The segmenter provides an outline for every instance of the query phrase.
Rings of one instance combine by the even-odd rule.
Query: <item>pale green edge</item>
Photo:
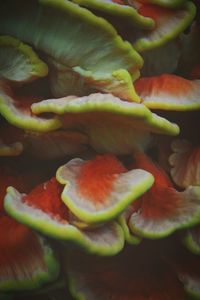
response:
[[[51,248],[45,244],[45,243],[43,238],[38,238],[40,239],[43,251],[43,255],[45,264],[47,266],[47,270],[44,272],[35,272],[35,273],[31,279],[26,279],[19,282],[20,281],[12,280],[7,281],[3,284],[4,285],[0,284],[0,290],[11,291],[30,290],[39,288],[44,284],[53,280],[56,279],[60,271],[60,267],[58,261],[57,261]]]
[[[149,3],[155,4],[163,7],[170,8],[177,8],[184,4],[187,1],[185,0],[149,0]]]
[[[182,240],[183,243],[188,250],[197,255],[200,255],[200,245],[197,244],[193,238],[189,231],[188,230]]]
[[[13,203],[15,201],[15,197],[16,193],[14,187],[8,187],[6,195],[4,201],[4,207],[8,214],[10,215],[18,221],[36,230],[37,230],[43,234],[55,239],[60,240],[73,242],[78,245],[84,248],[87,252],[104,256],[114,255],[118,253],[123,249],[124,245],[124,235],[122,230],[119,224],[115,223],[116,227],[116,232],[118,235],[118,240],[116,244],[114,244],[110,247],[102,247],[98,244],[93,243],[88,239],[84,235],[79,229],[72,225],[68,225],[67,224],[65,228],[61,228],[57,225],[50,221],[43,219],[39,219],[34,217],[34,214],[30,215],[29,213],[26,214],[20,211],[15,209]],[[40,210],[35,208],[31,207],[32,210],[38,210],[40,215],[43,214],[44,216],[48,214],[46,214]],[[27,205],[21,203],[21,205],[25,206]]]
[[[80,103],[75,99],[69,103],[66,103],[66,107],[59,107],[59,105],[56,105],[56,102],[53,103],[42,101],[32,105],[31,108],[33,113],[37,114],[45,112],[50,112],[61,115],[67,113],[74,113],[95,112],[93,111],[100,112],[108,112],[125,116],[134,117],[138,118],[139,120],[144,119],[144,123],[151,125],[150,131],[160,133],[172,135],[178,135],[180,131],[179,126],[151,112],[146,106],[142,104],[128,103],[128,105],[125,101],[121,101],[121,104],[112,103],[109,99],[107,103],[103,102],[100,106],[100,100],[98,104],[89,102]]]
[[[22,43],[20,40],[10,36],[0,36],[0,47],[5,46],[11,46],[14,48],[16,48],[16,50],[24,54],[29,60],[32,67],[32,72],[31,70],[30,74],[27,74],[27,79],[24,81],[28,81],[32,79],[32,76],[41,77],[45,77],[48,73],[48,66],[41,60],[39,58],[32,48],[26,44]]]
[[[178,224],[171,227],[170,227],[162,232],[157,233],[154,231],[155,232],[146,231],[138,227],[135,227],[133,223],[130,221],[129,225],[132,232],[142,237],[147,238],[154,239],[166,237],[178,230],[186,229],[190,227],[194,226],[200,223],[200,209],[199,207],[199,211],[196,212],[195,216],[193,216],[193,218],[188,221],[184,223],[178,223]],[[162,226],[162,223],[161,222],[160,227]]]
[[[136,245],[141,244],[139,243],[143,240],[142,239],[141,237],[137,237],[137,236],[130,233],[129,227],[128,227],[124,216],[122,215],[120,215],[118,219],[119,223],[121,226],[124,232],[125,239],[127,243],[132,245]]]
[[[139,197],[149,189],[152,185],[154,181],[154,177],[149,173],[145,180],[141,179],[140,183],[136,185],[131,187],[130,191],[128,196],[124,197],[121,201],[117,203],[110,208],[104,211],[92,213],[80,208],[75,204],[74,204],[73,200],[66,195],[68,187],[70,183],[70,182],[66,183],[66,184],[61,195],[61,197],[63,201],[69,208],[72,212],[82,220],[89,224],[92,223],[97,223],[106,222],[111,220],[118,216],[127,206]],[[57,172],[56,177],[59,182],[59,172]]]
[[[145,17],[139,14],[136,9],[135,9],[131,6],[123,6],[123,9],[120,4],[106,2],[108,3],[106,3],[98,0],[73,0],[73,2],[86,7],[99,10],[110,14],[113,15],[121,17],[126,18],[134,25],[139,26],[142,28],[147,29],[151,29],[155,26],[155,22],[152,18]]]
[[[24,150],[23,145],[23,144],[19,142],[15,142],[17,143],[14,143],[10,145],[8,145],[0,144],[0,157],[3,156],[16,156],[20,155],[23,151]]]
[[[133,83],[136,80],[140,77],[140,71],[136,69],[135,70],[130,77],[130,74],[127,70],[123,69],[119,69],[112,72],[109,77],[104,76],[100,78],[101,77],[95,77],[92,71],[87,71],[83,69],[80,67],[73,67],[72,70],[73,70],[77,73],[84,78],[85,82],[94,89],[101,90],[107,93],[111,93],[116,96],[120,98],[128,100],[128,101],[140,103],[141,101],[140,97],[138,95],[135,90]],[[103,83],[107,81],[106,85]],[[119,85],[114,85],[117,83]],[[120,90],[121,87],[121,92]]]
[[[68,284],[70,292],[75,299],[78,300],[87,300],[87,299],[83,292],[77,291],[76,290],[76,280],[77,279],[73,278],[73,276],[69,274],[69,271],[68,273]]]
[[[200,103],[195,103],[181,104],[180,102],[178,103],[169,103],[162,101],[164,102],[159,101],[159,103],[156,99],[155,103],[153,100],[149,101],[150,100],[146,101],[142,101],[142,105],[143,104],[150,109],[155,109],[171,111],[186,111],[199,110],[200,108]]]
[[[194,18],[196,13],[196,9],[195,5],[191,2],[187,2],[184,6],[188,13],[186,17],[178,23],[174,29],[174,30],[164,34],[161,39],[154,41],[150,41],[144,37],[145,38],[140,38],[135,42],[133,43],[133,47],[137,50],[135,51],[141,52],[153,49],[161,46],[167,42],[175,38],[189,26]]]
[[[56,118],[52,119],[44,119],[37,117],[26,116],[23,118],[14,113],[10,108],[9,103],[6,103],[6,101],[1,95],[0,97],[0,113],[8,122],[9,123],[17,127],[22,129],[35,131],[40,132],[48,132],[59,128],[63,125],[62,124],[60,120]],[[14,107],[12,103],[10,103],[14,108],[14,110],[18,110],[18,109]]]

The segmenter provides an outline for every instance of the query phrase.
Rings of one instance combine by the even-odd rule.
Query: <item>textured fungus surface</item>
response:
[[[200,145],[199,139],[200,81],[200,0],[129,0],[0,0],[0,300],[196,300],[200,300]]]

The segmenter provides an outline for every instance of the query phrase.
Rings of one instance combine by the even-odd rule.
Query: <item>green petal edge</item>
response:
[[[124,237],[123,232],[119,224],[112,222],[111,225],[106,225],[113,227],[116,234],[116,239],[113,244],[103,245],[100,243],[95,243],[92,239],[88,238],[86,233],[80,229],[68,223],[63,223],[53,218],[39,209],[31,207],[21,200],[25,194],[20,194],[17,190],[12,187],[8,187],[6,195],[4,201],[4,206],[7,213],[18,221],[52,238],[64,241],[70,241],[84,248],[87,252],[96,254],[104,256],[105,255],[114,255],[121,251],[124,245]]]
[[[45,77],[48,73],[48,66],[41,60],[39,58],[35,52],[33,51],[31,47],[23,43],[19,40],[13,37],[9,36],[0,36],[0,51],[1,55],[0,64],[0,75],[5,79],[12,80],[18,82],[25,82],[33,80],[36,77]],[[12,69],[14,74],[6,74],[6,69]],[[22,68],[22,63],[23,65],[23,71]],[[13,62],[14,66],[12,67]],[[8,56],[11,55],[11,57]],[[5,47],[5,52],[4,50]]]
[[[133,86],[131,87],[130,82],[139,76],[139,69],[142,67],[143,61],[141,57],[133,48],[130,43],[122,40],[112,25],[102,18],[97,17],[88,10],[77,5],[69,1],[59,0],[40,0],[38,6],[35,2],[27,3],[27,1],[20,0],[13,2],[8,0],[2,7],[0,14],[0,26],[2,34],[9,34],[23,40],[52,57],[60,63],[70,67],[85,78],[87,82],[91,82],[101,90],[106,91],[108,90],[114,94],[118,95],[121,85],[127,86],[128,96],[123,97],[123,91],[120,95],[124,99],[132,101],[139,101],[138,97],[135,92]],[[134,96],[137,96],[135,100]]]

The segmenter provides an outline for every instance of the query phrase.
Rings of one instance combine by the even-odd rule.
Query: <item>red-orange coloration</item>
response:
[[[114,155],[102,155],[102,156],[98,155],[94,160],[88,161],[82,165],[80,174],[78,178],[78,183],[79,191],[82,196],[87,198],[95,203],[103,203],[109,195],[111,191],[117,175],[126,172],[126,168],[122,164]]]
[[[20,269],[20,266],[23,262],[23,265],[29,264],[30,269],[34,267],[34,263],[35,257],[39,258],[41,261],[41,263],[43,266],[42,251],[41,247],[36,238],[35,234],[32,230],[25,226],[16,222],[15,220],[6,215],[0,217],[0,234],[1,238],[0,239],[0,278],[5,276],[9,274],[7,270],[12,269],[12,273],[14,274],[20,271],[22,274],[26,274],[26,270],[23,268]],[[34,269],[31,271],[34,272]]]
[[[156,5],[150,4],[142,4],[138,11],[141,15],[151,18],[156,21],[157,20],[163,16],[167,16],[173,14],[173,11],[169,9],[160,7]]]
[[[42,210],[43,211],[66,221],[68,220],[68,210],[65,204],[62,202],[61,197],[62,189],[63,191],[63,186],[59,184],[55,178],[53,177],[48,181],[34,188],[29,194],[25,196],[23,200],[27,203],[33,206]]]
[[[142,96],[153,95],[151,94],[157,95],[161,93],[166,93],[166,95],[170,95],[171,94],[175,96],[184,95],[188,93],[191,90],[192,86],[192,82],[181,77],[175,75],[169,74],[162,74],[164,75],[149,77],[141,78],[134,83],[135,88],[137,93]]]
[[[134,211],[140,210],[143,217],[148,219],[160,219],[168,217],[173,216],[174,213],[177,213],[176,209],[180,204],[181,199],[180,199],[179,195],[173,187],[171,182],[167,175],[146,156],[146,155],[142,153],[135,155],[135,162],[134,166],[145,170],[149,172],[153,175],[155,180],[153,185],[149,191],[144,194],[136,201],[132,205],[133,212]]]

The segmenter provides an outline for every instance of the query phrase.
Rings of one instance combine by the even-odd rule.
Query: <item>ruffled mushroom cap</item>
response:
[[[184,290],[175,274],[160,257],[160,253],[157,252],[155,248],[151,249],[150,245],[146,244],[135,247],[128,248],[118,255],[108,259],[101,259],[75,252],[69,254],[69,263],[67,269],[69,287],[74,299],[79,300],[94,300],[92,299],[101,300],[109,299],[118,300],[124,299],[129,300],[138,299],[145,300],[153,299],[160,300],[185,300]],[[146,251],[144,248],[146,245]]]
[[[46,132],[54,130],[61,127],[61,123],[58,119],[54,118],[45,118],[34,116],[31,112],[30,108],[31,104],[36,100],[28,97],[23,98],[15,96],[12,91],[11,88],[6,81],[0,81],[0,114],[11,124],[17,127],[22,129],[35,131],[42,132]]]
[[[153,178],[150,173],[144,171],[139,169],[128,171],[126,169],[116,157],[111,155],[104,155],[98,156],[95,159],[86,161],[79,159],[73,159],[65,165],[59,168],[56,176],[58,181],[65,186],[61,196],[63,201],[76,216],[87,223],[100,223],[113,219],[117,216],[132,202],[147,190],[150,188],[153,183]]]
[[[95,13],[100,13],[102,12],[104,17],[108,16],[108,18],[110,22],[109,16],[112,16],[118,18],[120,23],[122,23],[122,27],[123,26],[128,23],[129,26],[132,27],[147,29],[151,29],[153,28],[155,24],[153,20],[149,18],[144,17],[138,13],[136,9],[126,4],[122,1],[120,2],[109,0],[73,0],[73,2],[78,4],[84,7],[91,9],[95,11]]]
[[[169,235],[177,230],[190,227],[200,223],[200,187],[196,186],[189,186],[185,191],[181,192],[176,191],[166,174],[155,165],[148,157],[143,154],[135,154],[135,162],[134,167],[138,167],[148,171],[154,176],[155,182],[151,189],[139,198],[133,205],[133,212],[129,220],[129,225],[132,232],[140,236],[150,238],[161,238]]]
[[[0,237],[1,235],[0,244],[0,292],[7,292],[23,290],[30,290],[39,288],[44,284],[55,279],[59,273],[59,266],[53,251],[45,239],[36,234],[28,228],[18,223],[14,220],[7,216],[3,208],[3,199],[6,192],[6,185],[12,184],[18,187],[22,187],[23,185],[19,176],[17,178],[12,175],[7,174],[4,169],[1,169],[0,196]]]
[[[32,103],[33,99],[26,99],[15,96],[12,90],[13,83],[17,83],[20,84],[31,81],[37,78],[42,77],[47,75],[48,69],[47,65],[41,61],[31,47],[24,44],[14,38],[6,36],[0,36],[0,50],[1,58],[0,63],[1,69],[0,78],[1,76],[0,85],[0,113],[9,123],[20,128],[28,130],[40,131],[42,132],[56,129],[60,126],[60,122],[56,119],[38,118],[37,116],[33,116],[29,108],[30,102]]]
[[[153,49],[162,45],[175,38],[187,28],[191,23],[195,16],[196,11],[195,6],[192,2],[186,2],[178,9],[173,9],[160,7],[156,5],[145,3],[141,4],[138,9],[138,13],[146,17],[152,18],[155,22],[155,26],[153,30],[147,31],[138,31],[136,35],[131,36],[129,33],[129,40],[133,45],[133,46],[138,52],[142,52]]]
[[[93,88],[106,92],[110,92],[124,99],[138,102],[140,100],[135,92],[131,81],[138,78],[140,69],[143,63],[142,59],[139,55],[131,46],[128,42],[124,42],[111,25],[106,20],[97,17],[89,11],[69,1],[57,0],[40,0],[38,4],[21,0],[16,1],[18,2],[8,1],[2,7],[0,17],[1,20],[0,25],[4,34],[10,34],[19,38],[29,43],[53,58],[60,63],[70,68],[84,78],[85,82]],[[77,92],[75,88],[74,94]]]
[[[173,141],[171,146],[174,153],[170,155],[169,160],[170,165],[172,166],[171,171],[171,175],[173,179],[173,180],[178,186],[182,188],[186,188],[191,185],[195,185],[200,186],[200,147],[198,146],[194,147],[190,142],[186,140],[182,140],[178,139],[178,140]]]
[[[115,222],[110,222],[105,225],[102,225],[98,227],[92,227],[84,223],[73,215],[66,205],[62,202],[61,197],[63,186],[59,184],[55,178],[52,179],[36,187],[28,195],[20,194],[17,190],[12,187],[8,188],[4,203],[7,213],[20,222],[27,225],[40,232],[53,238],[64,241],[70,241],[80,246],[90,253],[94,253],[100,255],[113,255],[121,251],[124,245],[124,238],[123,233],[119,225]]]
[[[89,138],[89,144],[99,153],[130,154],[135,148],[143,149],[147,147],[151,140],[151,133],[160,133],[172,135],[176,135],[180,132],[178,126],[156,115],[143,105],[135,103],[130,103],[119,99],[110,94],[98,94],[92,94],[88,96],[77,98],[65,97],[57,99],[50,99],[39,102],[32,105],[32,111],[36,114],[47,112],[53,113],[61,115],[63,124],[66,129],[75,130],[75,129],[86,134]]]
[[[200,110],[200,100],[199,102],[200,95],[200,80],[188,80],[182,77],[171,74],[163,74],[159,76],[147,77],[138,79],[135,83],[135,88],[138,94],[141,98],[142,103],[149,108],[153,109],[157,109],[173,111],[177,111]]]

